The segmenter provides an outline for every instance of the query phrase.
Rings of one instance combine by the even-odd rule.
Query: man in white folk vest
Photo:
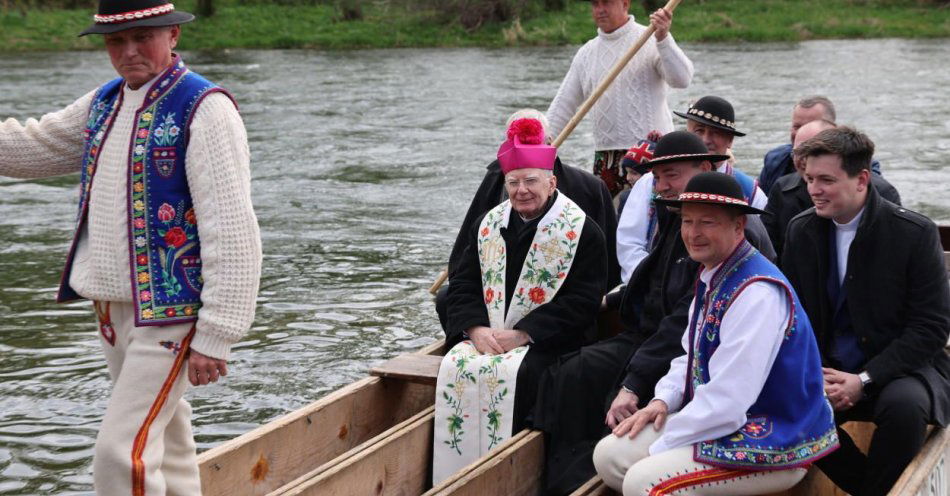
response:
[[[593,124],[595,147],[593,172],[605,182],[614,197],[627,186],[620,163],[628,149],[642,139],[646,139],[650,131],[657,130],[664,134],[673,130],[672,116],[667,103],[669,88],[687,88],[693,76],[693,64],[678,46],[670,33],[673,14],[662,8],[650,15],[650,22],[656,29],[654,36],[649,39],[592,108],[589,117]],[[614,65],[636,42],[647,29],[629,14],[630,0],[591,0],[592,16],[597,26],[597,36],[583,45],[573,59],[569,70],[547,112],[551,127],[551,136],[557,136],[564,128],[583,102],[588,98]]]
[[[19,178],[36,178],[80,172],[79,210],[73,239],[56,300],[62,302],[85,298],[95,302],[100,339],[114,387],[97,437],[93,465],[97,495],[197,494],[201,492],[189,405],[182,397],[188,384],[207,385],[226,375],[230,349],[248,330],[254,317],[261,262],[260,235],[250,196],[249,152],[243,123],[230,94],[187,68],[174,50],[181,32],[180,25],[195,18],[160,0],[101,0],[93,24],[81,34],[100,34],[118,77],[87,93],[66,108],[23,123],[10,119],[0,123],[0,175]]]
[[[498,158],[509,198],[475,221],[448,293],[447,353],[441,365],[437,382],[434,442],[433,480],[435,484],[477,459],[526,426],[537,395],[537,385],[542,371],[562,354],[581,347],[586,330],[594,324],[607,281],[606,250],[603,232],[576,203],[556,189],[557,179],[552,173],[558,149],[545,144],[541,123],[535,119],[517,119],[510,126],[507,139],[498,150]]]

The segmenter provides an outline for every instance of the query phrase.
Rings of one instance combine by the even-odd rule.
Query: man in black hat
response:
[[[687,131],[699,136],[710,153],[722,155],[726,158],[714,164],[714,170],[733,176],[739,183],[748,202],[756,208],[762,209],[766,206],[767,198],[751,177],[733,167],[729,162],[729,153],[735,136],[744,136],[744,133],[736,129],[735,114],[732,105],[726,100],[716,96],[704,96],[691,105],[687,112],[673,112],[679,116],[687,119]],[[652,214],[656,210],[650,205],[654,195],[652,175],[646,174],[633,189],[629,196],[624,212],[621,216],[623,222],[618,222],[618,258],[621,268],[622,277],[628,277],[650,250],[650,241],[656,224]],[[750,229],[764,232],[765,228],[757,216],[749,216]],[[765,256],[771,259],[775,259],[772,247],[763,248]]]
[[[929,218],[885,200],[871,184],[870,162],[875,147],[866,135],[848,127],[825,130],[801,145],[796,152],[804,158],[807,189],[815,206],[794,218],[788,226],[781,267],[798,293],[815,331],[824,364],[825,390],[836,411],[836,422],[871,420],[877,425],[866,456],[859,450],[845,431],[839,429],[841,449],[817,464],[837,485],[852,495],[885,495],[923,445],[928,423],[946,426],[950,418],[950,358],[945,350],[950,329],[950,294],[937,227]]]
[[[703,265],[692,295],[689,321],[680,328],[681,350],[655,388],[655,397],[643,408],[618,423],[597,445],[592,460],[606,485],[628,496],[651,494],[750,495],[783,491],[795,485],[805,474],[807,465],[827,455],[838,446],[831,407],[823,396],[821,366],[814,335],[791,287],[777,267],[743,239],[746,215],[764,213],[748,205],[738,183],[731,176],[709,172],[695,175],[677,199],[658,198],[657,204],[680,209],[681,237],[691,259]]]
[[[64,109],[22,124],[12,119],[0,123],[0,175],[33,178],[80,172],[79,216],[59,290],[58,301],[93,300],[98,319],[100,339],[114,388],[97,437],[94,459],[94,480],[97,494],[201,494],[188,404],[181,398],[188,384],[205,385],[226,374],[230,349],[248,330],[253,320],[261,263],[260,236],[250,197],[249,153],[244,125],[228,92],[188,69],[174,50],[181,33],[179,25],[195,18],[160,0],[101,0],[93,24],[80,35],[100,34],[118,77],[89,92]]]
[[[582,348],[577,352],[562,357],[542,376],[533,425],[546,433],[546,494],[568,494],[595,474],[591,456],[594,445],[604,436],[607,427],[613,427],[652,398],[654,384],[667,370],[672,359],[682,353],[679,342],[687,319],[687,312],[698,265],[689,259],[679,234],[680,220],[678,213],[662,208],[657,211],[658,229],[654,249],[634,273],[621,296],[620,311],[624,330],[617,336]],[[685,131],[668,133],[657,142],[653,159],[647,163],[657,178],[657,191],[662,198],[677,198],[693,175],[712,170],[712,162],[722,160],[725,156],[709,153],[699,138]],[[755,243],[768,245],[768,239],[757,237]]]

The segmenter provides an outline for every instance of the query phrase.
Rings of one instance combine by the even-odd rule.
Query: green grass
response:
[[[330,49],[449,46],[488,46],[580,44],[594,35],[588,2],[572,1],[566,11],[545,13],[522,22],[487,24],[470,33],[457,24],[440,21],[430,12],[413,10],[395,6],[386,1],[366,2],[363,21],[339,21],[335,8],[325,5],[278,5],[238,3],[234,0],[219,0],[216,15],[186,26],[181,45],[183,49],[261,48],[319,48]],[[679,41],[745,41],[754,42],[841,38],[875,38],[888,37],[921,38],[950,37],[950,8],[939,8],[918,0],[685,0],[675,14],[673,33]],[[75,37],[90,21],[92,12],[88,10],[32,10],[25,14],[13,11],[0,13],[0,51],[13,52],[48,50],[96,49],[102,45],[97,36]],[[176,3],[181,9],[193,11],[195,0],[182,0]],[[633,12],[641,20],[646,17],[635,0]]]

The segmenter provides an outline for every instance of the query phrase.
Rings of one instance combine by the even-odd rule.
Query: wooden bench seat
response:
[[[374,376],[396,379],[409,382],[435,386],[440,365],[443,358],[442,356],[419,354],[407,354],[395,357],[371,369],[370,374]]]

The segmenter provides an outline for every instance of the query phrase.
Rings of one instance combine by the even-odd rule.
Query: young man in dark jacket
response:
[[[930,219],[885,200],[870,184],[873,143],[863,134],[847,127],[825,130],[803,144],[799,152],[805,159],[805,179],[814,207],[795,217],[789,225],[781,266],[798,293],[814,329],[823,358],[825,390],[836,411],[836,421],[871,420],[877,425],[867,457],[859,451],[847,434],[839,428],[841,449],[816,464],[839,486],[853,495],[885,495],[924,443],[927,423],[946,425],[950,417],[950,360],[945,349],[950,331],[950,294],[937,227]]]

